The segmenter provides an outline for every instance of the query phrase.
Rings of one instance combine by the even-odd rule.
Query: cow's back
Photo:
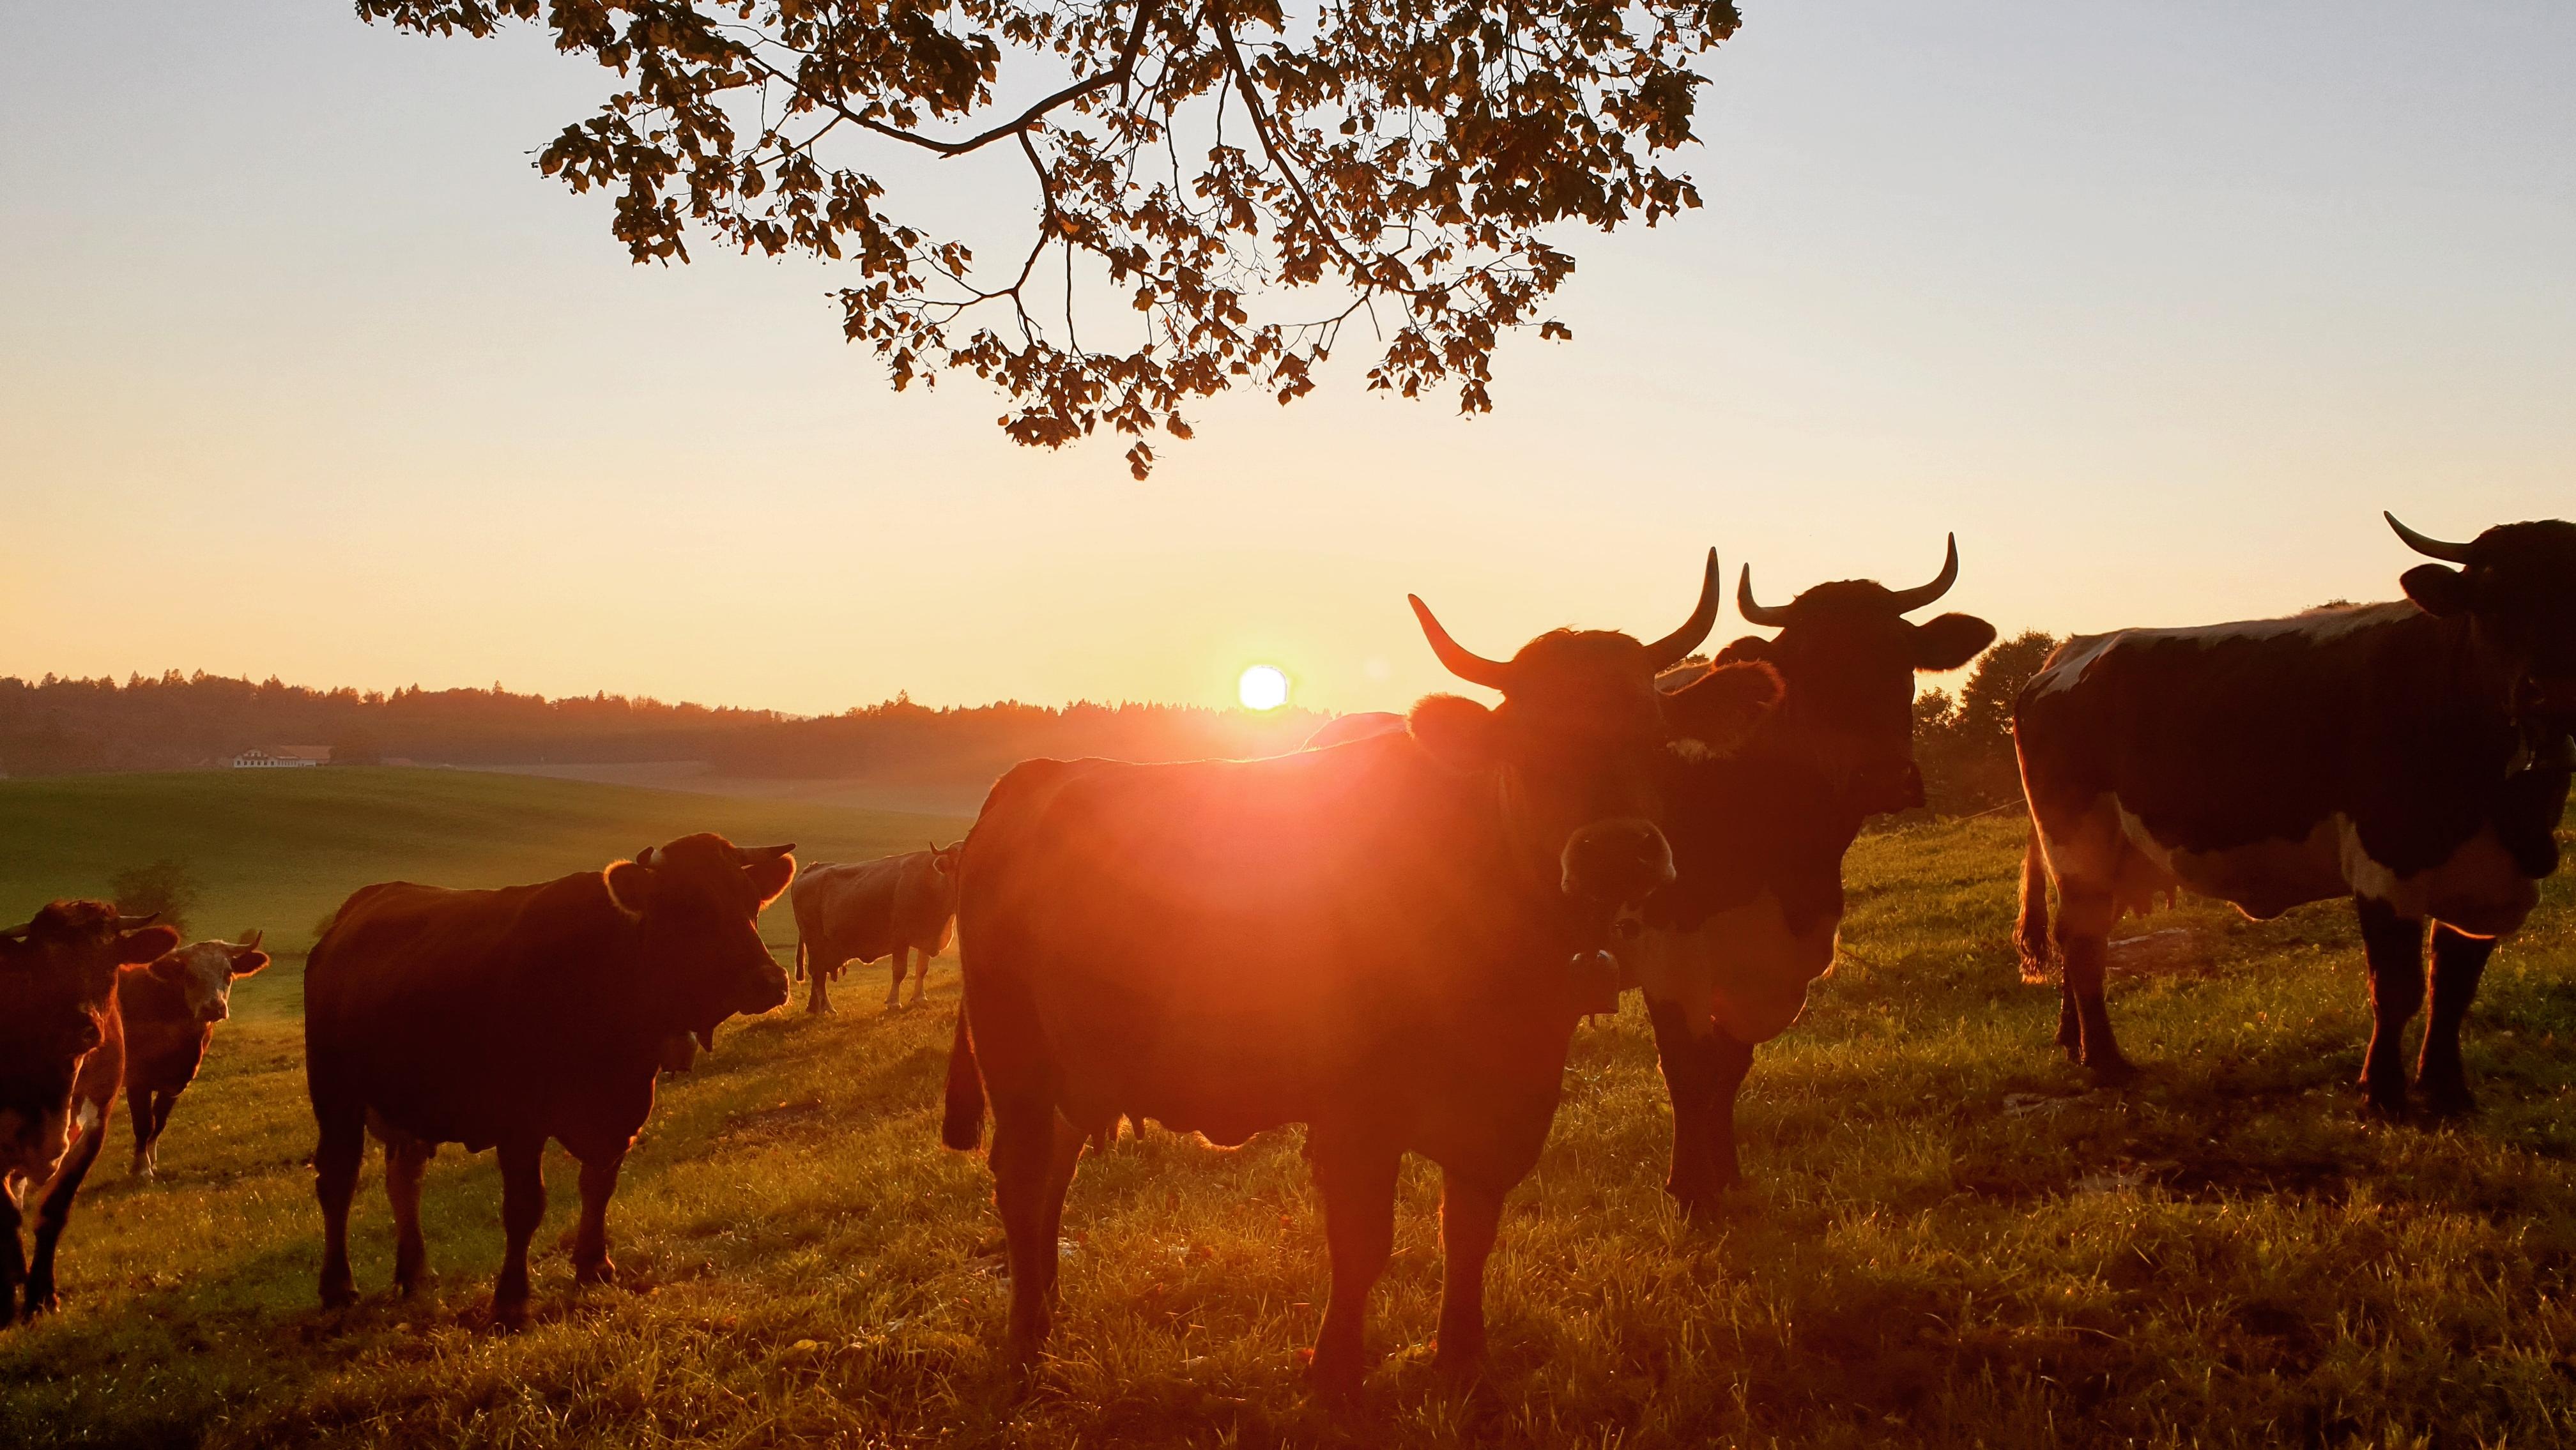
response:
[[[538,885],[466,892],[399,882],[370,887],[351,897],[309,957],[304,982],[308,1075],[318,1103],[326,1093],[350,1092],[394,1126],[431,1141],[459,1141],[478,1151],[518,1124],[550,1124],[573,1109],[640,1122],[651,1101],[651,1071],[625,1059],[649,1063],[652,1046],[619,1041],[618,955],[631,926],[594,872]]]
[[[1534,967],[1532,920],[1515,912],[1506,871],[1472,785],[1425,762],[1406,736],[1259,761],[1163,765],[1039,761],[1017,767],[996,786],[965,847],[958,930],[979,1059],[991,1075],[1015,1059],[1050,1061],[1077,1112],[1130,1112],[1230,1142],[1273,1124],[1367,1110],[1412,1137],[1441,1099],[1472,1100],[1482,1120],[1506,1117],[1515,1098],[1551,1107],[1564,1044],[1552,994],[1565,991],[1561,959]],[[989,1034],[1023,1038],[988,1051]]]
[[[802,872],[789,890],[800,939],[837,957],[821,966],[836,966],[843,958],[871,961],[891,953],[895,945],[895,912],[904,856],[862,862],[830,864]]]

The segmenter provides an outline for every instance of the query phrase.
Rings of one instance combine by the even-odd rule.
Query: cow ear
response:
[[[604,884],[613,904],[628,917],[641,917],[649,907],[655,883],[653,869],[637,862],[623,860],[610,864],[603,872]]]
[[[1997,634],[1995,627],[1981,618],[1957,613],[1946,613],[1913,628],[1914,669],[1927,672],[1950,671],[1965,665],[1992,644]]]
[[[151,962],[180,946],[180,933],[169,925],[156,925],[121,934],[117,959],[120,964],[135,965]]]
[[[1408,729],[1415,740],[1438,762],[1452,769],[1471,772],[1487,770],[1501,762],[1499,723],[1491,710],[1480,703],[1454,695],[1436,694],[1421,698],[1408,715]]]
[[[1779,703],[1784,689],[1777,670],[1766,661],[1752,660],[1721,665],[1670,697],[1667,708],[1677,736],[1697,742],[1710,755],[1727,755],[1740,748]]]
[[[1740,661],[1770,659],[1770,640],[1763,637],[1749,635],[1740,637],[1727,645],[1714,657],[1713,663],[1720,665]]]
[[[2465,572],[2432,564],[2424,564],[2411,569],[2401,576],[2401,584],[2407,596],[2427,613],[2440,618],[2468,612],[2474,604],[2473,591]]]
[[[253,947],[244,947],[234,951],[230,958],[230,974],[235,978],[246,977],[257,973],[269,964],[271,959],[268,954]]]
[[[765,908],[786,890],[795,875],[797,864],[792,854],[783,852],[747,863],[741,869],[759,897],[761,906]]]

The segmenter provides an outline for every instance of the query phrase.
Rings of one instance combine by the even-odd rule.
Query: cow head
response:
[[[2417,552],[2459,567],[2425,564],[2408,570],[2400,580],[2409,598],[2433,616],[2469,619],[2480,642],[2497,653],[2513,685],[2512,709],[2528,728],[2543,728],[2562,748],[2569,728],[2576,725],[2576,524],[2554,520],[2498,525],[2466,543],[2450,543],[2416,533],[2391,515],[2383,515],[2402,539]]]
[[[178,931],[154,923],[152,915],[122,916],[109,902],[64,899],[49,904],[25,925],[0,933],[0,1031],[6,1031],[12,1067],[32,1062],[65,1068],[64,1087],[69,1090],[68,1068],[103,1041],[105,1018],[120,967],[152,961],[178,944]]]
[[[1924,789],[1912,750],[1914,674],[1958,669],[1991,644],[1997,632],[1985,619],[1949,612],[1917,625],[1903,617],[1943,596],[1955,581],[1958,563],[1953,535],[1942,570],[1931,583],[1895,591],[1869,580],[1841,581],[1815,585],[1782,606],[1763,606],[1754,597],[1748,564],[1739,578],[1738,605],[1747,622],[1781,631],[1774,638],[1740,638],[1720,653],[1719,661],[1761,659],[1778,667],[1788,693],[1769,730],[1812,760],[1853,809],[1864,815],[1922,806]]]
[[[239,945],[215,940],[184,945],[155,959],[147,969],[154,978],[181,992],[192,1020],[208,1024],[224,1021],[229,1017],[229,994],[233,981],[256,973],[270,963],[270,956],[260,949],[261,933],[253,930]]]
[[[934,841],[929,843],[929,863],[937,900],[949,916],[956,912],[963,849],[965,844],[962,840],[945,848],[938,847]]]
[[[702,833],[643,850],[634,860],[614,863],[603,873],[611,898],[637,925],[647,1015],[664,1030],[686,1030],[710,1047],[716,1027],[730,1015],[764,1013],[788,999],[787,979],[758,934],[758,913],[788,888],[796,869],[791,845],[739,849],[718,834]]]
[[[1633,904],[1673,879],[1670,850],[1658,827],[1660,767],[1677,738],[1696,738],[1721,751],[1737,744],[1778,698],[1777,680],[1761,666],[1713,677],[1687,706],[1658,694],[1654,678],[1696,647],[1714,623],[1720,588],[1716,555],[1711,551],[1697,608],[1678,630],[1649,644],[1617,632],[1560,630],[1535,638],[1507,661],[1488,660],[1457,644],[1418,597],[1410,601],[1441,664],[1461,678],[1502,692],[1502,703],[1491,708],[1454,696],[1434,695],[1417,703],[1408,720],[1411,733],[1433,757],[1455,768],[1493,776],[1514,836],[1535,871],[1553,878],[1566,896],[1593,906]]]

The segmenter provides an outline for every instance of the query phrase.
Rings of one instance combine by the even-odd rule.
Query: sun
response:
[[[1273,665],[1252,665],[1243,671],[1238,682],[1238,697],[1244,708],[1255,711],[1270,711],[1283,706],[1289,697],[1290,683],[1285,672]]]

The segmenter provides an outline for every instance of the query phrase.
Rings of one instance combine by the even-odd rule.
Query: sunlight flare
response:
[[[1290,682],[1284,671],[1272,665],[1255,665],[1244,670],[1238,681],[1238,696],[1242,705],[1249,710],[1264,712],[1279,708],[1286,703],[1290,692]]]

